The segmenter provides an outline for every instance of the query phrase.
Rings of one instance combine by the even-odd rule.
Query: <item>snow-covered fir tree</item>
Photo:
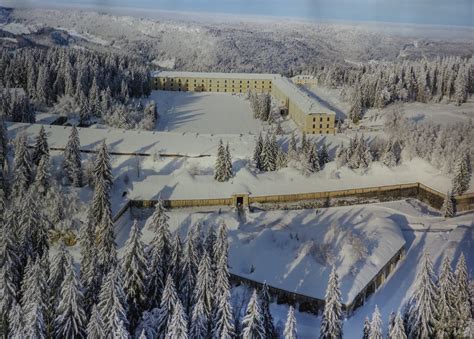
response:
[[[329,162],[329,157],[327,148],[326,143],[323,143],[323,144],[319,150],[318,155],[319,165],[320,169],[323,169],[325,165]]]
[[[176,233],[173,240],[168,272],[172,277],[178,294],[179,291],[179,286],[181,282],[181,271],[182,249],[182,245],[181,240],[178,233]]]
[[[426,251],[423,255],[421,268],[417,275],[415,283],[415,287],[408,306],[408,317],[407,328],[408,336],[412,338],[426,338],[434,335],[435,333],[436,319],[438,315],[436,306],[438,299],[438,292],[436,284],[436,277],[433,271],[433,266],[428,254]]]
[[[339,278],[334,265],[330,274],[325,296],[325,304],[321,322],[320,335],[320,339],[333,339],[342,338],[343,332],[342,328],[343,324],[343,317],[340,287],[339,286]]]
[[[118,268],[111,267],[109,270],[107,275],[103,282],[99,296],[99,302],[97,306],[103,325],[104,338],[114,338],[114,334],[122,321],[126,328],[128,325],[126,296],[123,290],[123,284],[121,274]]]
[[[21,305],[15,301],[11,305],[9,309],[8,320],[8,332],[3,332],[2,336],[8,333],[8,338],[15,339],[19,339],[24,337],[23,333],[24,327],[22,316],[22,312]]]
[[[100,277],[105,277],[110,269],[114,267],[117,263],[117,246],[115,240],[114,229],[114,225],[109,213],[104,213],[103,218],[97,228],[96,235],[97,260],[98,266],[98,272]]]
[[[158,313],[157,327],[158,337],[163,339],[166,338],[166,334],[168,333],[168,329],[171,317],[172,317],[174,309],[174,305],[176,305],[178,298],[173,279],[171,275],[168,275],[166,281],[162,296]]]
[[[263,141],[262,134],[260,133],[257,140],[256,139],[256,143],[253,155],[253,159],[254,165],[257,170],[262,171],[263,169],[263,161],[262,157],[263,145]]]
[[[228,147],[224,147],[222,140],[220,140],[218,147],[214,178],[216,181],[223,182],[228,181],[232,176],[232,171],[231,156]]]
[[[276,167],[277,171],[279,169],[286,168],[288,164],[288,158],[287,153],[281,148],[283,147],[278,147],[276,159]]]
[[[455,287],[457,292],[456,301],[457,308],[455,314],[457,321],[454,335],[457,337],[465,337],[469,332],[471,330],[470,325],[471,308],[469,288],[469,276],[467,267],[465,257],[462,252],[458,259],[455,270],[454,274],[455,278]]]
[[[262,339],[266,337],[266,333],[263,322],[263,318],[257,296],[257,291],[254,289],[251,297],[247,306],[246,313],[242,321],[243,330],[242,331],[242,337],[245,339]]]
[[[188,339],[188,325],[186,315],[182,305],[178,297],[173,306],[173,312],[168,325],[167,329],[166,338],[171,338]]]
[[[310,143],[307,139],[306,133],[304,132],[303,131],[300,145],[300,149],[299,149],[301,154],[306,154],[310,145]]]
[[[407,339],[407,336],[405,331],[403,319],[399,311],[396,316],[394,321],[394,325],[392,327],[389,332],[389,338],[392,339]]]
[[[80,142],[78,133],[77,128],[73,126],[66,145],[64,152],[63,168],[65,176],[72,185],[76,187],[81,187],[83,182],[83,178],[81,160],[80,146]]]
[[[54,338],[85,338],[86,322],[86,317],[83,305],[83,299],[82,288],[79,280],[76,276],[71,256],[67,261],[67,267],[64,279],[61,285],[60,293],[60,297],[56,311],[56,316],[54,320]]]
[[[453,194],[462,194],[467,191],[469,187],[470,179],[472,170],[471,169],[470,158],[467,152],[462,154],[457,161],[454,176],[452,182],[452,190]]]
[[[439,297],[437,303],[438,319],[437,317],[436,332],[437,336],[442,337],[449,337],[453,335],[456,323],[455,322],[456,299],[455,282],[454,275],[451,268],[451,259],[449,256],[445,256],[442,263],[439,275],[438,283],[439,293]]]
[[[293,132],[291,136],[291,137],[288,148],[288,159],[292,161],[294,161],[298,160],[298,148],[294,132]]]
[[[12,198],[15,200],[21,201],[25,195],[30,184],[32,180],[32,163],[28,149],[27,140],[25,135],[19,134],[15,140],[15,152],[14,156],[13,177],[12,188],[11,186]]]
[[[141,319],[135,331],[135,336],[143,337],[147,338],[157,338],[157,324],[159,308],[154,308],[150,310],[143,312]]]
[[[271,299],[268,286],[265,281],[260,292],[260,301],[261,311],[263,319],[263,326],[265,330],[265,335],[268,339],[268,337],[275,337],[276,333],[275,328],[273,322],[273,318],[270,311],[270,307]]]
[[[307,152],[305,157],[304,166],[304,170],[306,175],[309,175],[316,172],[319,172],[320,169],[318,155],[315,145],[309,145],[307,148]]]
[[[32,156],[32,160],[35,165],[38,165],[42,157],[45,155],[49,157],[49,149],[46,132],[45,131],[44,126],[41,126],[38,136],[37,136]]]
[[[118,323],[118,325],[114,332],[113,337],[115,339],[130,339],[130,336],[128,330],[127,330],[123,321],[124,320],[119,320]]]
[[[179,292],[185,312],[190,319],[193,300],[193,293],[195,289],[198,270],[198,258],[195,247],[195,236],[196,228],[192,227],[188,232],[184,246],[182,262],[180,269],[180,274],[181,278],[179,286]]]
[[[447,218],[453,217],[455,216],[454,197],[453,197],[451,192],[448,191],[446,195],[441,209],[442,209],[444,217]]]
[[[129,237],[126,242],[123,257],[121,261],[123,276],[123,288],[126,296],[128,307],[128,317],[130,324],[130,328],[133,330],[146,305],[146,281],[147,263],[144,250],[144,245],[142,241],[142,233],[138,222],[135,220],[130,231]]]
[[[86,331],[87,333],[87,338],[94,339],[98,339],[105,338],[105,331],[104,324],[102,320],[101,316],[96,304],[95,303],[92,307],[90,316]]]
[[[61,294],[61,287],[66,273],[68,269],[70,264],[70,260],[72,260],[70,253],[66,249],[64,243],[60,242],[57,253],[53,256],[50,266],[48,281],[48,286],[50,298],[50,303],[55,309],[60,298]]]
[[[289,309],[285,326],[283,334],[284,335],[284,339],[297,339],[297,330],[296,319],[293,306],[290,306]]]
[[[169,230],[168,217],[161,198],[156,205],[149,227],[155,234],[149,247],[148,252],[149,259],[147,273],[148,271],[147,295],[149,299],[151,308],[157,307],[159,303],[168,272],[168,267],[171,256],[171,234]]]
[[[381,314],[376,304],[374,311],[372,315],[372,319],[370,323],[370,326],[369,339],[383,339],[383,332]]]
[[[382,153],[381,159],[380,159],[383,164],[388,167],[395,167],[397,164],[397,158],[394,152],[394,146],[392,142],[388,142],[383,154]]]
[[[205,338],[209,332],[209,320],[212,315],[213,303],[213,292],[214,284],[210,256],[205,248],[199,264],[196,285],[193,296],[194,304],[192,312],[190,330],[190,337]]]
[[[275,148],[275,144],[273,141],[273,137],[268,134],[267,134],[264,141],[262,152],[262,156],[263,170],[266,171],[272,171],[276,170],[276,162],[277,148]]]
[[[362,339],[369,339],[370,331],[370,320],[368,316],[366,316],[364,320],[363,332]]]
[[[49,155],[44,154],[41,158],[37,167],[36,171],[36,175],[34,181],[34,187],[36,191],[39,195],[45,196],[47,193],[51,185],[51,168]]]

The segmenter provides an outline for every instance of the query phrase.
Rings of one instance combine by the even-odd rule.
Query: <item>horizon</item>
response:
[[[238,17],[252,17],[294,19],[312,22],[326,21],[364,23],[384,23],[468,27],[474,27],[473,6],[470,0],[455,0],[451,2],[443,0],[402,0],[395,3],[389,0],[332,0],[295,0],[290,3],[286,0],[263,0],[259,1],[235,0],[202,0],[198,2],[187,0],[175,2],[167,0],[71,0],[67,1],[63,0],[15,0],[0,1],[0,5],[7,7],[40,8],[51,7],[74,8],[78,7],[101,10],[115,10],[126,9],[147,10],[179,13],[189,15],[195,14],[201,16],[219,14]]]

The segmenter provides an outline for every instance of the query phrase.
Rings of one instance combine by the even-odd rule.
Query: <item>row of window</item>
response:
[[[172,84],[175,81],[174,78],[170,78],[166,79],[161,79],[161,82],[165,83],[168,79]],[[181,79],[178,79],[177,82],[180,83],[182,82]],[[257,84],[257,82],[255,79],[252,83]],[[263,81],[260,81],[261,84],[267,84]],[[185,82],[188,83],[189,83],[189,79],[186,79]],[[250,80],[247,80],[246,83],[249,84],[250,84]],[[197,83],[197,79],[194,79],[194,83]],[[201,80],[201,83],[203,83],[207,80]],[[238,82],[241,84],[244,82],[241,80]],[[209,79],[209,83],[212,83],[212,81],[213,80]],[[227,80],[224,80],[224,83],[227,83]],[[157,77],[155,81],[159,81]],[[215,82],[219,83],[219,79]],[[233,79],[231,83],[235,83]],[[268,82],[268,84],[271,84],[271,82]]]
[[[317,118],[315,116],[313,119],[313,122],[316,122]],[[320,120],[318,121],[322,122],[323,121],[323,117],[320,117]],[[327,117],[327,121],[330,121],[330,117]]]
[[[323,124],[320,124],[319,128],[322,129],[323,128]],[[313,123],[313,129],[317,128],[316,127],[315,123],[314,125]],[[326,128],[329,128],[330,125],[328,123]]]

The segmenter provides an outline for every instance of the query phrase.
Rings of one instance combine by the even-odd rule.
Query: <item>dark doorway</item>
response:
[[[242,206],[244,201],[244,199],[241,195],[239,198],[238,196],[236,200],[237,206],[237,207]]]

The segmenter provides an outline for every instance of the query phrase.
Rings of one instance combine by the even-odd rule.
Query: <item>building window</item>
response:
[[[322,124],[320,124],[320,129],[322,129]]]
[[[313,122],[317,121],[316,120],[316,118],[313,118]]]
[[[329,124],[327,124],[327,128],[329,128]]]
[[[321,118],[320,116],[320,122],[324,121],[323,120],[322,116]]]
[[[330,120],[330,118],[328,116],[327,119],[328,123]]]

